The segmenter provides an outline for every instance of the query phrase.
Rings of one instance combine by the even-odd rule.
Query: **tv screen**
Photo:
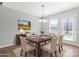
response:
[[[25,30],[30,30],[31,28],[31,22],[26,20],[18,20],[18,30],[22,29]]]

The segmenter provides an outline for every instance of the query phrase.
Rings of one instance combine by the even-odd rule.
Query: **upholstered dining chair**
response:
[[[35,54],[35,50],[36,48],[35,47],[30,45],[25,42],[27,41],[26,38],[27,37],[19,36],[20,37],[21,45],[21,56],[23,53],[26,57],[27,55],[27,53],[31,51],[34,51],[34,56]]]
[[[10,56],[8,57],[20,57],[21,49],[21,47],[19,46],[17,46],[15,47],[10,50]]]
[[[43,46],[41,49],[50,53],[50,56],[56,56],[57,58],[57,48],[56,43],[57,45],[57,37],[54,37],[50,40],[52,41],[48,44]]]
[[[63,40],[63,35],[60,35],[58,38],[58,40],[57,44],[60,54],[62,49],[63,50],[62,42]]]

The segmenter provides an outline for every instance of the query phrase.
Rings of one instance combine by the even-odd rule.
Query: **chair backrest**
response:
[[[62,45],[63,37],[64,36],[60,35],[58,41],[58,45]]]
[[[57,39],[58,41],[57,37],[53,37],[51,40],[51,49],[52,51],[56,50]]]
[[[23,50],[26,46],[27,47],[26,41],[26,37],[20,36],[19,35],[21,43],[21,47]]]
[[[27,35],[25,34],[17,34],[16,37],[16,45],[21,45],[21,43],[20,36],[27,37]]]

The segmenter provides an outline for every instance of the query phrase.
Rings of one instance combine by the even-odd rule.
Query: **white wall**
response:
[[[23,19],[31,21],[31,30],[26,30],[32,32],[37,32],[35,33],[39,32],[39,27],[40,25],[38,21],[38,18],[24,13],[19,11],[14,10],[6,7],[0,6],[0,47],[8,46],[9,45],[14,44],[14,39],[17,32],[17,20],[19,19]]]
[[[74,31],[73,35],[74,33],[73,37],[74,41],[76,44],[73,43],[74,42],[66,41],[63,42],[70,44],[72,43],[73,45],[79,46],[79,32],[78,34],[79,30],[79,8],[74,8],[76,9],[73,9],[66,11],[58,13],[53,15],[47,16],[47,19],[50,20],[56,18],[58,18],[60,22],[59,26],[60,24],[60,32],[63,33],[63,23],[64,17],[70,16],[74,17],[74,23],[73,21],[74,27],[73,25],[74,30],[72,31]]]

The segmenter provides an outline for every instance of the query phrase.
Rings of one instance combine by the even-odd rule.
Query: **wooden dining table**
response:
[[[35,43],[36,51],[36,56],[39,57],[41,56],[41,47],[44,46],[40,43],[44,43],[45,46],[46,42],[51,40],[52,36],[48,35],[39,35],[37,36],[28,36],[27,39],[30,43]]]

